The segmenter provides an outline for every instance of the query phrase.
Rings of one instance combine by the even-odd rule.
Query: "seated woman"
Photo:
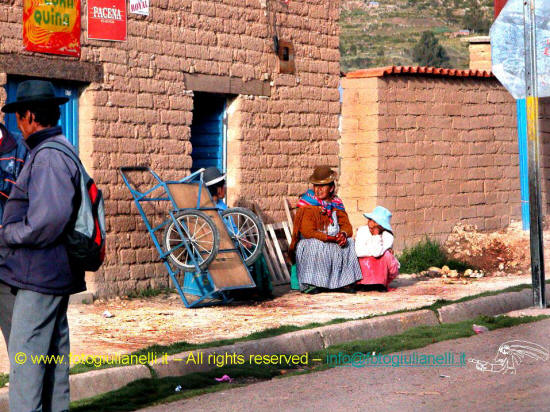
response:
[[[363,215],[368,219],[368,224],[359,228],[356,238],[355,245],[355,250],[358,257],[363,276],[362,280],[357,283],[360,285],[382,285],[387,291],[391,290],[388,285],[398,276],[400,264],[393,254],[393,242],[394,238],[390,220],[392,215],[389,210],[381,206],[377,206],[372,213],[367,213]]]
[[[305,293],[317,293],[325,289],[329,289],[352,293],[356,291],[350,286],[362,278],[361,272],[351,236],[352,228],[342,202],[335,194],[335,185],[336,173],[327,166],[322,166],[315,169],[309,180],[314,186],[313,190],[308,190],[300,199],[298,203],[298,210],[294,220],[294,226],[292,240],[290,247],[290,256],[296,263],[298,279],[300,283],[300,289]]]

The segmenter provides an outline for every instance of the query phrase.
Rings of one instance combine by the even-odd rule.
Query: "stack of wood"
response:
[[[294,209],[294,205],[287,198],[283,199],[287,219],[286,221],[269,224],[264,224],[265,237],[264,255],[270,274],[273,285],[290,284],[290,273],[291,267],[288,261],[288,253],[292,235],[293,225],[293,215],[291,211]]]

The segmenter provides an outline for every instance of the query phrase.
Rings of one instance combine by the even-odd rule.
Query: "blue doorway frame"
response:
[[[69,101],[65,104],[60,106],[61,114],[59,124],[62,128],[64,134],[74,147],[78,150],[78,129],[79,125],[78,118],[78,112],[79,84],[71,82],[59,81],[44,79],[39,80],[50,80],[54,86],[56,95],[61,96],[68,97]],[[18,76],[8,76],[8,80],[5,86],[8,102],[15,100],[17,87],[22,81],[37,78]],[[15,114],[5,114],[4,118],[7,129],[15,136],[21,138],[21,134],[17,127]]]

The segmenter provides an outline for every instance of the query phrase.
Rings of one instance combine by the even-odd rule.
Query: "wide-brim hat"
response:
[[[322,185],[331,183],[335,181],[338,174],[328,166],[320,166],[315,168],[313,174],[309,178],[309,182],[313,184]]]
[[[39,80],[27,80],[18,85],[16,93],[16,100],[3,106],[1,110],[5,113],[14,113],[18,108],[25,107],[29,105],[44,104],[62,105],[70,99],[66,97],[57,97],[55,94],[55,90],[51,82]]]
[[[372,213],[365,213],[363,216],[374,221],[382,227],[387,230],[393,233],[393,231],[390,222],[392,214],[389,210],[381,206],[376,206]]]
[[[225,180],[226,175],[221,173],[216,167],[207,167],[203,172],[203,181],[204,183],[207,187],[213,185],[222,181]]]

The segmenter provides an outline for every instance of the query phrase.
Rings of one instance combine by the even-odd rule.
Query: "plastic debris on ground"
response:
[[[103,313],[103,317],[108,318],[112,318],[115,316],[112,313],[107,310],[106,309]]]
[[[473,324],[472,329],[476,334],[479,334],[484,333],[489,331],[489,329],[487,327],[480,325]]]
[[[216,378],[214,379],[218,382],[232,382],[233,380],[232,378],[227,375],[224,375],[220,378]]]
[[[180,392],[182,390],[182,386],[180,385],[179,385],[175,388],[175,392]]]

